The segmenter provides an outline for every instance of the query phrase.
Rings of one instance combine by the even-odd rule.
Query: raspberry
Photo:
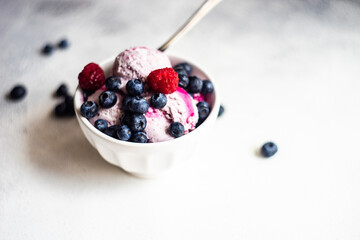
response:
[[[100,67],[100,66],[94,63],[88,63],[84,68],[81,73],[79,73],[78,77],[79,81],[79,85],[85,90],[95,91],[101,87],[105,84],[105,76],[103,71]]]
[[[178,74],[171,68],[164,68],[162,69],[158,69],[153,71],[148,75],[147,80],[147,81],[149,85],[155,92],[159,92],[165,94],[169,94],[175,92],[178,86],[179,78],[178,79]]]

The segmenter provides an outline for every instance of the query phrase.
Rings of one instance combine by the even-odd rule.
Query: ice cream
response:
[[[176,84],[170,94],[163,93],[167,100],[166,105],[160,108],[149,104],[151,97],[159,92],[150,84],[149,80],[154,72],[171,70],[178,80],[178,75],[172,68],[170,61],[167,55],[159,51],[145,47],[133,47],[122,52],[116,57],[113,67],[113,75],[119,78],[121,82],[120,88],[113,90],[116,94],[117,100],[113,100],[114,105],[111,107],[101,107],[102,104],[99,99],[100,94],[109,89],[106,84],[85,98],[84,101],[90,101],[94,103],[98,106],[97,112],[88,119],[94,126],[95,120],[102,119],[108,123],[108,127],[116,125],[128,125],[126,121],[132,118],[127,118],[128,114],[144,114],[138,123],[145,126],[141,131],[145,132],[147,137],[147,142],[161,142],[170,140],[175,138],[171,131],[172,123],[180,123],[184,135],[187,134],[195,129],[199,120],[199,110],[196,104],[200,101],[204,101],[204,96],[200,93],[195,93],[191,96],[188,92]],[[126,101],[126,97],[134,99],[138,97],[137,101],[148,104],[144,111],[139,113],[135,110],[131,110],[131,106]],[[132,89],[126,90],[126,85],[137,84],[143,85],[144,89],[140,95],[132,95]],[[132,130],[130,126],[133,135],[140,130],[137,129],[134,133],[134,128],[140,127],[135,122]],[[93,77],[92,72],[85,72],[88,76]],[[138,82],[134,82],[135,79],[140,79]],[[96,83],[96,78],[91,80]],[[81,79],[87,85],[86,80]],[[97,107],[94,104],[90,106]],[[155,83],[159,83],[157,79]]]
[[[173,93],[167,95],[167,103],[165,107],[161,109],[157,109],[150,107],[148,111],[145,115],[147,122],[147,126],[145,130],[150,142],[158,142],[170,140],[174,138],[167,133],[167,128],[168,129],[172,121],[180,122],[184,126],[185,130],[185,134],[195,129],[196,124],[198,120],[198,114],[196,106],[196,103],[188,93],[182,88],[178,87],[178,89]]]
[[[126,50],[120,53],[116,58],[113,67],[113,75],[119,77],[122,82],[122,86],[125,86],[128,81],[132,79],[140,79],[144,82],[149,73],[154,70],[168,67],[172,67],[169,58],[163,53],[157,50],[144,47],[134,47]]]

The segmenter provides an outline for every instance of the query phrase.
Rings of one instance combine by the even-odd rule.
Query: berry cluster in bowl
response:
[[[148,124],[147,117],[150,114],[166,107],[169,99],[175,91],[181,91],[196,103],[196,112],[197,120],[192,129],[187,129],[181,122],[172,120],[165,132],[173,138],[178,138],[190,132],[202,124],[208,116],[211,110],[207,98],[214,90],[213,83],[209,80],[203,80],[196,76],[192,75],[193,68],[189,63],[183,62],[171,67],[157,69],[153,71],[146,77],[145,81],[137,78],[129,80],[125,83],[117,76],[110,76],[106,78],[103,70],[96,63],[91,63],[85,66],[83,70],[79,75],[79,85],[84,92],[83,103],[80,108],[80,112],[82,116],[90,120],[96,129],[109,136],[123,141],[127,141],[139,143],[146,143],[151,142],[148,135],[146,128]],[[99,117],[99,111],[112,111],[114,108],[121,113],[118,121],[110,121]],[[101,92],[98,96],[97,103],[93,100],[94,92]]]

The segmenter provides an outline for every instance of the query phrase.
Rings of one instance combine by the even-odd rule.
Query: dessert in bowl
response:
[[[196,64],[186,59],[173,55],[166,55],[162,52],[144,47],[138,47],[125,50],[116,57],[103,61],[98,65],[103,72],[106,84],[101,82],[89,92],[88,85],[89,81],[80,76],[86,68],[79,75],[79,86],[75,92],[74,101],[76,115],[80,126],[87,139],[106,161],[119,167],[136,176],[143,177],[152,177],[162,174],[179,163],[187,160],[206,137],[210,135],[212,127],[217,117],[219,106],[219,100],[214,80]],[[121,84],[115,85],[120,79]],[[184,73],[191,76],[184,77]],[[203,84],[199,85],[199,78]],[[95,74],[91,72],[90,77]],[[115,77],[117,81],[112,81]]]

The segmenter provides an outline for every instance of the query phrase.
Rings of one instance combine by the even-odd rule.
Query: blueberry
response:
[[[150,101],[150,105],[155,108],[161,109],[161,108],[165,107],[165,106],[167,103],[167,98],[165,94],[161,93],[157,93],[153,95],[152,96]]]
[[[105,87],[106,85],[107,90],[115,91],[115,92],[120,90],[121,85],[121,81],[119,77],[113,76],[109,77],[108,77],[105,82]]]
[[[178,73],[179,83],[178,81],[178,86],[184,89],[186,89],[188,87],[189,83],[189,77],[187,75],[179,74]]]
[[[73,103],[73,97],[71,96],[66,96],[63,102],[57,104],[54,110],[55,115],[58,117],[67,117],[74,116],[75,114]]]
[[[189,79],[188,91],[191,93],[197,93],[201,92],[203,85],[203,81],[199,78],[196,76],[190,76]]]
[[[225,110],[223,105],[220,105],[219,112],[218,113],[218,117],[222,116]]]
[[[140,79],[133,79],[129,81],[128,81],[126,85],[126,89],[129,95],[133,96],[137,96],[142,94],[144,89],[142,82]]]
[[[128,113],[130,112],[126,113],[122,119],[122,123],[123,125],[127,125],[131,130],[133,132],[137,132],[142,131],[146,128],[147,122],[145,117],[143,114],[135,113]]]
[[[133,97],[129,96],[125,96],[122,101],[122,106],[123,110],[129,110],[129,104]]]
[[[10,92],[10,96],[9,94],[10,99],[17,100],[21,99],[25,96],[27,92],[25,86],[21,85],[18,85],[14,86]]]
[[[55,96],[61,97],[59,96],[66,96],[68,93],[68,89],[67,87],[64,83],[60,85],[57,90],[56,89]]]
[[[183,67],[180,66],[176,68],[175,67],[173,68],[178,75],[184,75],[188,76],[187,72],[185,71]]]
[[[182,68],[187,72],[187,75],[190,75],[192,71],[193,70],[191,65],[185,62],[181,63],[180,63],[174,66],[174,69],[177,68],[181,67]]]
[[[67,116],[67,107],[65,102],[64,102],[57,104],[55,107],[54,112],[57,117],[63,117]]]
[[[202,88],[201,93],[205,94],[205,95],[213,92],[214,90],[214,88],[212,82],[209,80],[205,80],[204,79]]]
[[[268,142],[264,144],[261,148],[261,154],[265,157],[270,157],[274,155],[278,150],[277,145],[275,143],[271,142]]]
[[[65,96],[64,102],[65,102],[67,109],[67,113],[69,116],[73,116],[75,115],[74,104],[73,96],[72,96],[66,95],[68,96]]]
[[[169,134],[174,137],[177,138],[182,136],[183,134],[184,136],[184,131],[185,131],[184,127],[181,123],[177,122],[174,122],[170,125],[169,130]]]
[[[54,46],[52,44],[48,43],[43,47],[42,52],[43,54],[48,55],[52,54],[54,50]]]
[[[132,97],[130,101],[128,103],[128,108],[131,112],[138,113],[146,113],[149,107],[149,103],[143,97],[137,96],[136,97]]]
[[[102,119],[97,119],[99,120],[96,120],[94,124],[95,128],[102,132],[107,128],[108,128],[108,122],[106,120]]]
[[[146,133],[141,131],[140,132],[136,132],[131,138],[132,143],[133,142],[140,143],[147,143],[148,139]]]
[[[99,95],[99,105],[105,108],[109,108],[115,105],[117,101],[117,97],[115,93],[116,92],[109,91],[105,91]]]
[[[87,101],[82,104],[80,110],[81,115],[86,118],[90,118],[95,117],[98,112],[98,106],[95,102],[91,101]]]
[[[131,131],[129,127],[125,125],[123,125],[117,130],[116,135],[117,133],[117,138],[124,141],[128,141],[131,137],[132,135]]]
[[[197,105],[199,116],[199,120],[205,120],[208,116],[210,112],[210,107],[208,103],[204,101],[200,101],[202,102],[197,103]]]
[[[65,49],[69,47],[69,43],[67,39],[63,38],[65,39],[61,39],[58,43],[58,47],[61,49]]]
[[[114,138],[117,138],[117,132],[120,128],[122,126],[118,125],[114,125],[112,126],[111,126],[105,129],[104,132],[107,135]]]

